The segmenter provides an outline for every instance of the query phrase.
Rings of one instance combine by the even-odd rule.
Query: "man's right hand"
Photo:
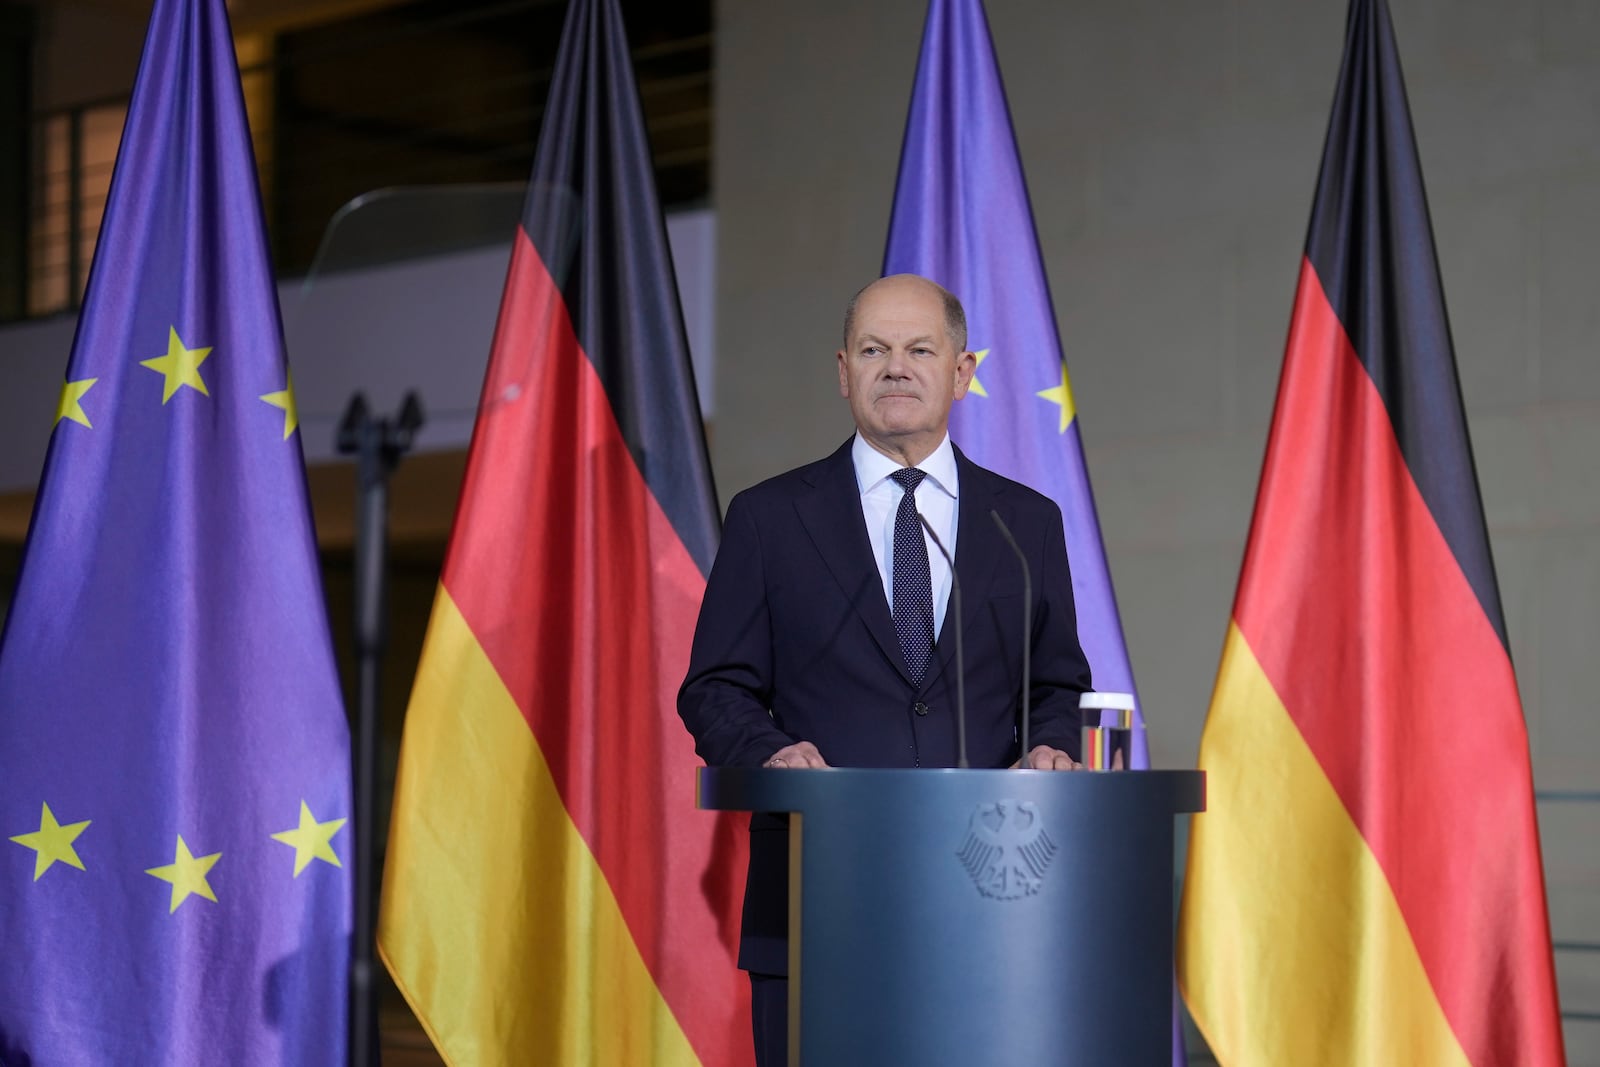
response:
[[[803,741],[785,747],[777,751],[763,763],[763,767],[773,769],[819,768],[828,768],[827,764],[813,744],[807,741]]]

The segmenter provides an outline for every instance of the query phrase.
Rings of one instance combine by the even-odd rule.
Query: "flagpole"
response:
[[[358,708],[355,738],[354,798],[356,850],[354,921],[350,967],[350,1063],[355,1067],[374,1067],[378,1064],[376,967],[374,958],[376,865],[375,814],[377,794],[376,765],[380,668],[388,637],[386,571],[389,479],[424,420],[418,396],[410,391],[393,419],[372,416],[363,394],[355,393],[348,405],[337,435],[339,453],[357,455],[358,515],[355,541],[354,632],[358,665]]]

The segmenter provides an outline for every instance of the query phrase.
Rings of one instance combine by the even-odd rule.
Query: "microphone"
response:
[[[1022,570],[1024,590],[1023,604],[1020,751],[1019,766],[1025,767],[1029,750],[1029,742],[1031,683],[1031,573],[1026,557],[1009,529],[996,511],[992,508],[989,513],[1004,539],[1017,558]]]
[[[958,768],[968,769],[964,672],[964,658],[960,584],[953,559],[925,517],[917,510],[917,517],[932,542],[948,564],[952,582],[951,606],[954,612],[957,692],[956,709],[958,736]]]

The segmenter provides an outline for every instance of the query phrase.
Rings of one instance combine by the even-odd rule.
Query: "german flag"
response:
[[[1554,1065],[1563,1055],[1527,740],[1477,485],[1415,143],[1390,21],[1383,0],[1354,0],[1249,542],[1199,754],[1208,778],[1208,812],[1194,819],[1179,936],[1179,983],[1201,1031],[1227,1067],[1298,1064]]]
[[[696,756],[673,705],[718,536],[718,520],[682,319],[617,0],[574,0],[567,16],[525,208],[515,240],[457,515],[408,712],[393,811],[378,935],[381,956],[442,1055],[452,1064],[737,1064],[750,1060],[748,990],[735,966],[745,847],[735,824],[694,810]]]

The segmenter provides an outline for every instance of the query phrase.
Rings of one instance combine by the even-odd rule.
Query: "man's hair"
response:
[[[940,297],[943,307],[946,332],[959,351],[964,351],[967,340],[967,325],[963,305],[955,295],[931,280],[922,279],[936,290]],[[866,290],[883,279],[879,279],[861,288],[850,298],[845,311],[843,330],[843,342],[846,349],[850,346],[859,300]]]

